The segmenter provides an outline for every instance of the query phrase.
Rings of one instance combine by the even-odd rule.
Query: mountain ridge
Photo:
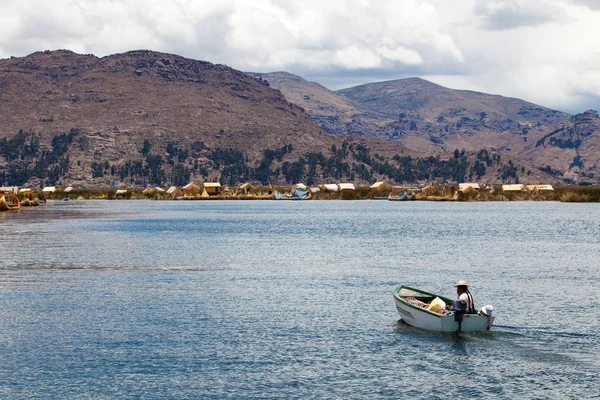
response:
[[[476,94],[448,89],[421,79],[380,82],[334,92],[289,73],[254,74],[241,72],[227,66],[148,50],[138,50],[102,57],[62,50],[37,52],[25,57],[0,60],[0,183],[17,182],[33,185],[67,182],[71,184],[96,185],[110,184],[123,185],[173,184],[218,180],[230,184],[253,180],[268,183],[304,181],[309,183],[345,180],[364,183],[386,178],[398,183],[427,181],[439,177],[454,181],[476,179],[494,183],[509,181],[563,181],[565,171],[575,171],[591,182],[597,178],[594,161],[599,118],[594,112],[575,117],[515,99],[507,100],[497,96],[481,94],[487,104],[470,106]],[[504,108],[494,105],[501,100]],[[547,157],[540,164],[539,155]]]
[[[369,83],[333,91],[327,89],[321,97],[313,91],[308,98],[302,96],[303,88],[297,84],[293,89],[293,97],[289,95],[291,91],[277,75],[264,74],[261,76],[307,111],[318,125],[325,131],[338,134],[345,133],[374,137],[399,143],[408,150],[425,157],[429,154],[448,153],[457,148],[469,151],[487,150],[498,151],[533,168],[542,168],[555,171],[555,177],[577,175],[597,181],[600,161],[596,151],[600,145],[600,121],[596,118],[593,109],[575,116],[516,98],[467,90],[450,89],[418,77]],[[354,107],[338,112],[335,107],[327,107],[327,100],[332,98],[337,102],[343,102]],[[582,118],[591,130],[587,136],[579,133]],[[547,134],[555,138],[542,146],[535,146]]]

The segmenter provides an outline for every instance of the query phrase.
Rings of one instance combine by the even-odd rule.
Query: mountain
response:
[[[128,173],[124,179],[106,173],[108,169],[121,168],[126,163],[134,164],[149,155],[154,155],[155,165],[159,160],[166,178],[158,180],[168,183],[177,162],[188,171],[192,178],[201,179],[204,164],[210,164],[215,151],[220,154],[231,148],[242,154],[247,162],[260,162],[265,149],[293,148],[294,155],[327,149],[343,140],[322,132],[301,108],[287,101],[283,95],[265,82],[228,67],[152,51],[133,51],[101,58],[60,50],[38,52],[25,57],[0,60],[0,140],[0,168],[3,164],[5,173],[36,183],[25,175],[38,176],[42,182],[49,174],[56,178],[53,169],[60,168],[59,175],[71,183],[107,182],[113,178],[124,183],[141,181],[135,173]],[[210,172],[211,164],[203,178],[211,179],[219,175],[217,171]],[[112,167],[98,172],[100,163]],[[18,150],[27,143],[31,150]],[[139,154],[146,146],[146,154]],[[43,159],[44,151],[50,155]]]
[[[279,90],[291,101],[306,109],[311,118],[324,130],[331,133],[346,133],[378,138],[399,143],[410,152],[422,156],[451,153],[456,149],[464,149],[468,152],[488,151],[510,158],[532,170],[544,169],[557,178],[578,176],[584,180],[599,181],[598,169],[600,165],[600,121],[596,112],[592,110],[575,116],[518,99],[470,91],[450,89],[418,78],[413,78],[366,84],[336,91],[332,91],[298,77],[277,72],[260,75],[272,85]]]
[[[394,119],[384,114],[363,106],[360,102],[332,91],[317,83],[307,81],[301,77],[285,72],[274,72],[263,74],[252,74],[268,81],[271,86],[281,91],[289,101],[304,108],[321,129],[329,133],[336,134],[348,133],[363,136],[378,136],[374,133],[386,123],[391,123]]]
[[[248,181],[286,185],[302,181],[308,185],[347,181],[365,185],[384,178],[396,183],[425,183],[439,177],[449,181],[563,183],[566,173],[590,182],[597,180],[599,118],[595,111],[573,116],[518,100],[478,93],[448,89],[419,79],[374,83],[335,92],[288,73],[248,74],[225,66],[163,53],[141,50],[101,57],[60,50],[37,52],[25,57],[0,60],[0,185],[24,185],[36,187],[46,185],[123,186],[168,185],[217,180],[229,186]]]

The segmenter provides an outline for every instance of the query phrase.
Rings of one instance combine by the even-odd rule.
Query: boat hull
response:
[[[421,308],[406,301],[399,293],[399,288],[394,294],[394,300],[397,311],[403,321],[407,324],[414,327],[430,331],[439,332],[457,332],[459,327],[455,319],[454,315],[443,315]],[[461,329],[462,332],[482,332],[487,330],[488,324],[488,317],[475,314],[464,314]]]
[[[15,197],[8,199],[3,195],[1,196],[0,197],[0,211],[19,210],[20,208],[20,204],[19,200]]]

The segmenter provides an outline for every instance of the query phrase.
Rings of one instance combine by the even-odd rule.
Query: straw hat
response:
[[[487,316],[491,316],[493,311],[493,306],[491,305],[487,305],[483,307],[482,307],[480,311],[483,314]]]
[[[469,287],[470,286],[467,282],[463,280],[459,280],[458,282],[457,280],[457,283],[453,285],[454,287],[463,286]]]

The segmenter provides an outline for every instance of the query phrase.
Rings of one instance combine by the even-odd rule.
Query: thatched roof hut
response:
[[[392,186],[385,181],[379,181],[377,182],[376,182],[370,186],[370,190],[381,192],[388,192],[392,190]]]
[[[457,193],[460,193],[466,196],[473,195],[475,195],[479,191],[472,186],[465,186],[467,187],[460,188]]]
[[[143,194],[148,195],[156,193],[165,193],[165,190],[159,187],[151,187],[144,189],[142,192]]]
[[[421,189],[421,193],[426,196],[427,195],[431,194],[435,189],[435,186],[431,184],[426,186]]]
[[[534,192],[553,191],[554,191],[553,186],[549,184],[539,184],[537,185],[528,185],[526,186],[527,190]]]
[[[338,183],[339,191],[355,191],[356,189],[353,183]]]
[[[183,187],[182,190],[184,195],[188,195],[195,196],[200,193],[201,189],[200,186],[197,185],[193,183],[189,183]]]
[[[252,195],[256,194],[256,190],[254,186],[249,183],[244,183],[237,188],[237,194],[244,195]]]
[[[221,194],[222,190],[221,184],[218,182],[205,182],[203,185],[203,192],[202,196],[204,197],[204,193],[205,193],[210,196],[213,195],[217,195]]]
[[[183,191],[179,188],[175,186],[172,186],[167,189],[166,194],[167,194],[173,197],[180,196],[184,195],[183,194]]]
[[[7,193],[16,194],[20,192],[17,186],[1,186],[0,189],[0,193]]]
[[[459,191],[464,191],[468,188],[475,189],[473,190],[478,190],[480,189],[480,185],[477,183],[459,183]]]
[[[335,192],[339,191],[339,186],[336,184],[324,184],[320,186],[323,191],[325,191]]]
[[[520,192],[525,190],[525,185],[521,184],[503,184],[502,187],[502,191],[507,192]]]

